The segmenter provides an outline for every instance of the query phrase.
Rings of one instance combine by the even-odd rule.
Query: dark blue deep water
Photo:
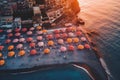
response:
[[[84,27],[86,30],[91,31],[91,30],[95,31],[100,35],[93,35],[93,37],[91,37],[93,41],[94,42],[98,45],[97,46],[104,56],[104,59],[106,63],[108,68],[110,71],[112,75],[114,80],[120,80],[120,0],[79,0],[80,2],[81,9],[81,13],[79,15],[86,23]]]
[[[3,75],[5,74],[0,75],[0,80],[91,80],[89,76],[82,70],[81,69],[77,69],[71,66],[67,66],[65,67],[61,68],[63,67],[61,67],[49,69],[45,70],[37,71],[29,73],[19,74],[13,74],[15,75],[11,74],[7,74]]]

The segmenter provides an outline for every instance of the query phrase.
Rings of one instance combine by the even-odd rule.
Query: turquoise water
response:
[[[65,66],[67,67],[62,67],[64,68],[60,67],[46,70],[36,71],[31,73],[21,74],[15,74],[17,75],[13,74],[15,75],[9,74],[7,74],[3,75],[5,74],[0,75],[0,80],[91,80],[89,76],[84,71],[80,69],[77,69],[71,66]]]
[[[92,37],[91,37],[93,41],[97,44],[97,46],[104,56],[104,59],[112,75],[114,80],[120,80],[120,0],[79,0],[80,2],[81,9],[81,13],[79,15],[86,23],[84,27],[85,29],[90,31],[91,30],[97,31],[99,35],[95,35]]]

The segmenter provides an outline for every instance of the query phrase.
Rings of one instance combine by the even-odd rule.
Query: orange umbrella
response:
[[[50,53],[50,49],[46,48],[45,50],[44,48],[44,54],[49,54]]]
[[[3,66],[5,64],[5,60],[0,60],[0,66]]]
[[[3,56],[1,52],[0,55],[1,58]]]
[[[0,44],[0,51],[2,51],[4,47],[5,46],[1,46]]]
[[[79,38],[75,37],[77,38],[73,38],[73,42],[78,43],[79,42]]]
[[[33,42],[28,45],[31,47],[35,47],[35,42],[34,44]]]
[[[15,53],[14,51],[10,51],[8,54],[8,57],[12,57],[16,54]]]
[[[4,42],[7,44],[11,42],[11,41],[12,40],[8,39]]]
[[[72,43],[72,38],[67,38],[67,42],[69,43]]]
[[[20,50],[22,51],[19,51],[18,55],[20,56],[24,56],[25,55],[25,51],[24,50]]]
[[[30,55],[36,55],[37,53],[38,52],[34,49],[33,48],[30,52]]]
[[[30,42],[34,39],[32,37],[28,37],[27,40],[29,42]]]
[[[79,45],[76,47],[80,50],[84,49],[84,46],[83,45]]]
[[[43,33],[47,33],[47,30],[43,29],[45,30],[42,30]]]
[[[13,44],[12,46],[11,44],[8,48],[8,50],[13,50],[14,48]]]
[[[37,26],[36,29],[39,30],[43,28],[41,26]]]
[[[51,39],[49,42],[48,40],[48,45],[51,46],[55,45],[54,44],[54,43]]]

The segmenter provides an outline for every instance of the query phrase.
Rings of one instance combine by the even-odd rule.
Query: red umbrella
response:
[[[7,42],[7,44],[11,42],[10,38],[9,40],[8,38],[5,42],[6,44]]]
[[[60,34],[55,34],[55,38],[60,38]]]
[[[66,32],[71,32],[72,30],[72,28],[70,27],[68,28],[66,28]]]
[[[14,35],[11,33],[10,33],[6,36],[11,37]]]
[[[60,30],[54,30],[55,35],[56,34],[59,34],[60,32]]]
[[[15,32],[19,32],[20,30],[20,28],[16,28],[15,31]]]
[[[63,29],[60,30],[60,32],[64,33],[65,31],[64,27]]]
[[[22,34],[20,33],[16,33],[15,36],[20,36]]]
[[[78,31],[76,33],[77,36],[81,36],[82,34],[82,32]]]
[[[1,46],[0,44],[0,51],[2,51],[4,47],[5,46]]]
[[[61,38],[66,38],[68,35],[65,33],[64,32],[61,36],[63,37]]]
[[[88,44],[83,45],[86,47],[84,48],[90,49],[90,45]]]
[[[0,33],[4,32],[2,31],[4,30],[0,29]]]
[[[47,39],[53,39],[53,35],[52,34],[48,34],[50,35],[47,35]]]
[[[32,37],[28,37],[27,40],[29,42],[30,42],[34,39]]]
[[[28,45],[31,47],[35,47],[35,42],[34,44],[33,42]]]
[[[26,32],[27,30],[27,28],[22,28],[22,32]]]
[[[30,52],[30,55],[36,55],[37,53],[38,52],[34,49],[33,48]]]
[[[71,45],[67,48],[71,51],[73,51],[75,49],[74,46]]]

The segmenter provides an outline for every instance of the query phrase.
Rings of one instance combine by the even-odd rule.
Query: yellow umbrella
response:
[[[84,49],[84,46],[83,45],[79,45],[76,47],[80,50]]]
[[[50,49],[46,48],[45,50],[44,48],[44,54],[49,54],[50,53]]]
[[[15,52],[14,51],[10,51],[8,54],[9,57],[13,57],[15,54]]]
[[[3,66],[5,64],[5,60],[0,60],[0,66]]]
[[[19,51],[18,55],[19,53],[19,56],[24,56],[25,55],[25,51],[24,50],[20,50],[22,51]]]
[[[13,50],[14,48],[13,44],[12,46],[11,44],[8,48],[8,50]]]

